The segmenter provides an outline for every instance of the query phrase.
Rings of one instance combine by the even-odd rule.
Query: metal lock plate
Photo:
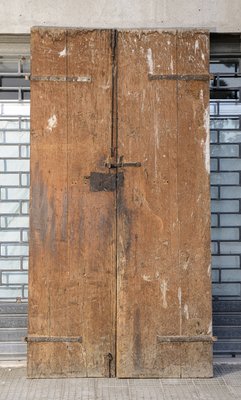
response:
[[[116,174],[108,173],[104,173],[92,172],[90,175],[90,191],[93,192],[105,191],[106,192],[114,192],[117,188],[118,187],[123,186],[124,176],[123,172],[118,173]]]

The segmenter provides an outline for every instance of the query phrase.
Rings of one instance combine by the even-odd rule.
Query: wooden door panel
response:
[[[32,377],[53,376],[110,376],[108,353],[114,357],[115,341],[115,219],[112,214],[115,207],[115,192],[95,192],[91,191],[89,178],[92,172],[105,172],[104,161],[109,153],[111,132],[112,74],[111,31],[90,31],[36,28],[32,32],[31,161],[31,205],[29,303],[28,375]]]
[[[106,30],[56,29],[35,28],[32,32],[31,113],[31,196],[28,361],[28,376],[33,377],[76,376],[115,376],[116,371],[118,377],[174,377],[211,376],[211,311],[209,214],[208,133],[208,37],[206,32],[148,31],[121,31],[116,34]],[[117,156],[125,163],[142,163],[135,166],[115,167]],[[113,168],[108,171],[105,161],[111,162]]]
[[[209,221],[209,175],[206,167],[208,140],[206,121],[208,100],[208,63],[207,34],[186,32],[129,31],[118,34],[118,153],[127,161],[138,161],[142,163],[141,168],[126,168],[124,184],[117,197],[118,216],[117,223],[117,375],[121,377],[155,377],[211,376],[211,333],[210,329],[211,311],[211,294],[209,270],[210,260]],[[205,77],[197,78],[197,74]]]

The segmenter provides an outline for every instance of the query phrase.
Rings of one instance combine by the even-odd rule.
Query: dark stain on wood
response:
[[[140,309],[137,307],[134,314],[133,323],[133,358],[134,366],[136,370],[141,370],[142,350],[141,332],[140,315]]]

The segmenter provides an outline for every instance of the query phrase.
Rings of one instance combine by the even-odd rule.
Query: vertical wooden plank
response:
[[[65,309],[64,305],[66,300],[64,292],[67,282],[68,265],[67,260],[67,241],[63,234],[66,217],[67,175],[67,113],[66,84],[61,82],[43,82],[31,81],[31,196],[30,219],[30,255],[29,278],[29,319],[28,334],[35,336],[65,335],[63,313]],[[31,71],[32,75],[41,76],[66,76],[66,61],[58,55],[66,45],[66,30],[57,30],[50,32],[33,28],[31,42],[32,60]],[[48,353],[52,352],[53,344],[28,343],[28,372],[29,376],[41,375],[45,373],[39,366],[39,359],[46,365],[46,375],[50,374],[49,368]],[[63,310],[57,319],[55,313]],[[56,290],[60,294],[56,300]],[[58,345],[59,350],[64,345]]]
[[[148,79],[151,74],[176,74],[176,31],[162,32],[130,31],[118,33],[118,151],[120,156],[124,154],[124,162],[142,162],[141,168],[128,167],[124,169],[124,187],[118,191],[117,205],[118,209],[117,226],[118,233],[117,240],[118,273],[117,290],[117,375],[121,377],[137,377],[180,376],[180,357],[178,345],[167,345],[160,352],[161,345],[157,343],[157,335],[179,335],[180,331],[178,242],[177,183],[177,117],[176,82],[172,80],[153,81]]]
[[[114,354],[115,344],[114,326],[115,322],[115,219],[111,216],[115,205],[115,192],[91,192],[89,178],[92,171],[105,172],[104,161],[109,153],[111,129],[111,104],[112,98],[111,75],[111,47],[109,31],[92,31],[49,29],[36,28],[32,33],[32,79],[35,75],[42,77],[43,81],[32,81],[31,116],[31,202],[29,325],[29,337],[81,337],[82,342],[28,342],[28,375],[32,377],[69,376],[110,376],[108,353]],[[68,82],[59,81],[55,82],[44,80],[46,76],[69,78]]]
[[[93,172],[109,173],[104,164],[110,154],[112,115],[112,66],[111,31],[99,30],[92,31],[68,31],[68,72],[70,76],[82,76],[90,79],[92,83],[74,83],[68,86],[68,135],[69,139],[68,158],[68,193],[69,211],[68,228],[69,250],[70,280],[70,311],[72,316],[71,329],[75,336],[79,332],[83,332],[83,351],[87,369],[82,372],[88,376],[112,376],[115,372],[115,347],[116,251],[115,236],[116,232],[115,203],[115,192],[101,191],[91,193],[89,176]],[[110,360],[108,354],[112,355],[114,361]]]
[[[178,81],[178,201],[180,232],[179,256],[180,262],[182,304],[181,329],[182,335],[212,335],[211,297],[211,272],[210,249],[210,205],[209,182],[209,165],[210,161],[209,146],[209,81]],[[209,37],[207,32],[189,31],[178,32],[177,43],[177,68],[178,74],[204,75],[209,73]],[[212,343],[195,343],[183,346],[181,374],[183,377],[212,376]]]
[[[177,75],[202,75],[208,73],[207,33],[133,31],[120,33],[118,43],[118,86],[119,90],[118,105],[118,135],[119,155],[124,155],[124,161],[139,161],[143,165],[139,168],[125,168],[124,187],[118,192],[117,247],[118,266],[117,297],[117,374],[121,377],[166,377],[211,376],[211,342],[187,342],[189,336],[211,335],[210,325],[211,315],[211,291],[209,271],[209,182],[206,168],[209,156],[207,131],[208,81],[197,81],[193,78],[179,81]],[[171,337],[175,342],[165,341],[164,337]],[[157,341],[157,336],[164,339]],[[172,80],[168,75],[174,75]]]

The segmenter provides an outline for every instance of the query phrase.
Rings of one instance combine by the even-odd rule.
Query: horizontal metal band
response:
[[[184,75],[173,74],[167,75],[156,75],[148,74],[149,81],[150,80],[168,80],[193,81],[209,81],[211,78],[209,74],[201,75],[188,75],[190,74]]]
[[[46,336],[27,336],[26,338],[25,336],[25,341],[29,343],[30,342],[40,343],[49,342],[75,342],[82,343],[82,337],[72,337]]]
[[[61,76],[30,76],[29,80],[33,81],[52,82],[75,82],[90,83],[91,81],[91,77],[89,76],[75,76],[71,77]]]
[[[157,336],[157,342],[160,343],[180,343],[199,342],[212,342],[216,341],[216,338],[212,336],[206,335],[198,335],[196,336]]]

